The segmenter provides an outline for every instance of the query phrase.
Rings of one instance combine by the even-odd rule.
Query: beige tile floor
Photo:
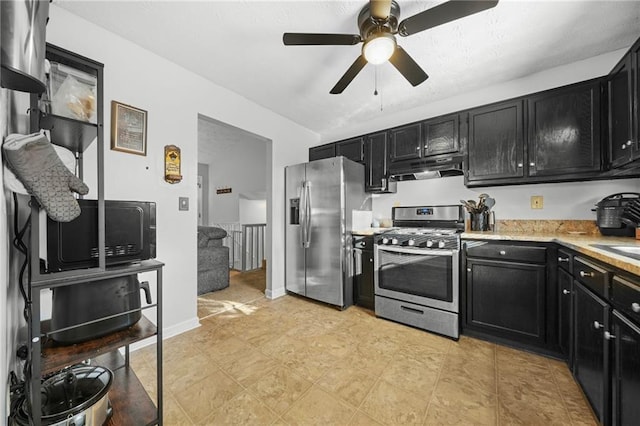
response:
[[[287,425],[404,425],[415,424],[544,425],[597,424],[579,388],[562,362],[463,336],[458,342],[375,317],[372,312],[354,306],[342,311],[291,295],[270,301],[263,296],[264,272],[234,275],[229,288],[199,297],[198,306],[202,327],[164,341],[164,417],[166,425],[222,425],[226,424]],[[154,348],[148,347],[133,353],[132,362],[138,375],[154,395]]]

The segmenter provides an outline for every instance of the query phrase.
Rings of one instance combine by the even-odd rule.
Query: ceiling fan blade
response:
[[[426,80],[428,76],[416,62],[411,57],[406,51],[399,46],[398,45],[394,53],[390,58],[389,61],[413,86],[417,86]]]
[[[370,0],[369,3],[370,13],[373,18],[381,20],[386,20],[389,16],[391,9],[391,0]]]
[[[360,55],[341,78],[331,90],[330,93],[333,94],[338,94],[342,93],[351,82],[363,68],[367,63],[367,62],[363,55]]]
[[[408,36],[464,17],[495,7],[499,0],[484,1],[480,0],[476,1],[472,0],[452,0],[412,16],[401,21],[398,27],[398,33],[402,36]]]
[[[361,38],[359,35],[349,34],[330,34],[308,33],[283,33],[283,41],[284,45],[354,45],[361,42]]]

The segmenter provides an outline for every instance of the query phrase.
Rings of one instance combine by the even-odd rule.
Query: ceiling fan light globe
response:
[[[375,65],[384,63],[392,56],[396,48],[396,41],[392,34],[381,34],[366,41],[363,46],[363,54],[367,61],[367,62]]]

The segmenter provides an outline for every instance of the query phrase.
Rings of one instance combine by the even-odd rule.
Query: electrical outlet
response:
[[[530,202],[531,204],[531,209],[543,209],[543,196],[537,195],[539,196],[531,196]]]
[[[189,209],[189,198],[187,197],[179,197],[179,211],[188,211]]]

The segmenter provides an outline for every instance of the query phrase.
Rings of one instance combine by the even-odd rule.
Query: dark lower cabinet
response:
[[[608,328],[609,306],[606,302],[578,282],[574,280],[574,334],[575,338],[574,349],[574,375],[591,405],[600,423],[605,425],[609,424],[609,369],[608,360],[609,354],[607,342],[603,335]]]
[[[359,306],[374,310],[374,279],[373,236],[353,236],[354,258],[354,278],[353,282],[354,288],[354,303]]]
[[[482,331],[517,342],[541,346],[545,344],[545,306],[546,266],[542,265],[469,258],[467,257],[466,327]]]
[[[615,309],[612,314],[611,334],[609,338],[613,341],[614,351],[612,363],[612,425],[637,425],[640,421],[640,328],[622,315]]]
[[[562,353],[565,357],[569,366],[573,366],[572,326],[571,328],[572,314],[573,276],[562,268],[558,268],[558,306],[559,310],[558,319],[558,332],[559,346]]]

